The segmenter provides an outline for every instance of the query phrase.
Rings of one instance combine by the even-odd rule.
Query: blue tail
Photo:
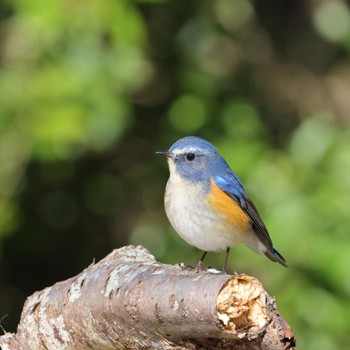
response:
[[[265,254],[269,259],[275,262],[277,262],[286,267],[288,267],[287,263],[283,256],[274,248],[273,247],[271,252],[271,250],[267,250]]]

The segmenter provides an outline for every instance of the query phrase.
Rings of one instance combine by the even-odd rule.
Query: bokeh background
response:
[[[195,263],[202,254],[179,239],[168,223],[163,210],[163,194],[168,174],[166,160],[155,158],[154,151],[167,148],[177,139],[186,135],[200,135],[215,144],[242,180],[266,222],[275,245],[287,259],[290,266],[287,270],[241,246],[232,251],[228,270],[250,273],[259,278],[271,294],[276,296],[280,311],[296,332],[298,348],[310,350],[349,348],[350,314],[350,129],[350,8],[345,0],[269,0],[259,1],[237,0],[155,0],[151,1],[113,0],[6,0],[0,2],[0,320],[5,331],[15,331],[24,299],[35,291],[79,273],[95,259],[101,259],[113,249],[128,244],[143,244],[161,261]],[[222,267],[223,254],[210,254],[206,263],[212,266]]]

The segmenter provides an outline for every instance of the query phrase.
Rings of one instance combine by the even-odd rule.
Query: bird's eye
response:
[[[193,153],[189,153],[188,155],[187,153],[186,159],[189,161],[193,161],[195,159],[195,155]]]

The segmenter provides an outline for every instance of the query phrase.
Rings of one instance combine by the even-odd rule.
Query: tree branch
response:
[[[75,349],[170,349],[262,349],[267,350],[294,349],[295,342],[294,336],[289,326],[278,313],[274,299],[267,294],[258,280],[245,274],[231,276],[212,270],[198,272],[181,267],[161,264],[142,247],[127,246],[114,251],[101,261],[88,267],[79,275],[35,293],[26,300],[16,334],[7,333],[0,337],[0,344],[3,350],[46,349],[50,350]]]

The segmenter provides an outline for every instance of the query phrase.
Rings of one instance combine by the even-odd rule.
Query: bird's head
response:
[[[177,141],[166,151],[160,151],[155,153],[164,156],[168,158],[169,170],[172,175],[178,175],[183,178],[190,181],[209,180],[211,176],[215,175],[215,171],[227,164],[218,153],[217,149],[209,142],[201,138],[193,136],[187,136]]]

